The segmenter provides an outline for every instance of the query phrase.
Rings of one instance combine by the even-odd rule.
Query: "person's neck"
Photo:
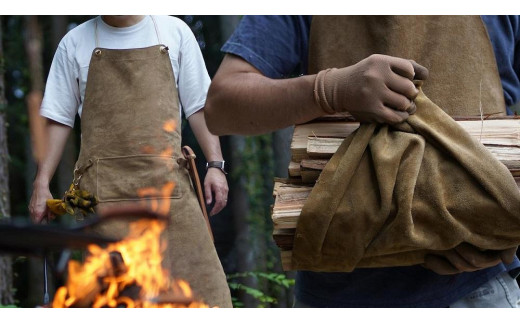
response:
[[[120,28],[123,27],[129,27],[134,25],[138,23],[144,19],[145,15],[103,15],[102,18],[104,22],[111,26]]]

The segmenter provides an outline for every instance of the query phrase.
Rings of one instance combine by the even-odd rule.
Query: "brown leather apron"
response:
[[[80,155],[76,165],[75,178],[81,188],[92,192],[99,198],[99,209],[142,202],[143,198],[138,193],[140,189],[149,188],[144,199],[170,202],[170,222],[165,234],[169,240],[163,263],[173,277],[187,280],[194,292],[194,297],[212,306],[231,307],[230,293],[223,270],[210,236],[186,168],[182,166],[181,141],[178,94],[167,46],[161,45],[135,49],[105,49],[98,46],[96,23],[96,47],[93,52],[90,63],[81,123],[82,134]],[[126,230],[114,223],[102,228],[103,234],[120,237]],[[168,182],[176,183],[173,192],[167,196],[162,196],[162,188]]]
[[[469,116],[480,115],[480,106],[484,115],[505,114],[505,105],[501,83],[497,68],[493,50],[484,24],[479,16],[314,16],[311,25],[309,61],[309,75],[331,67],[343,67],[352,65],[373,54],[382,54],[414,60],[429,69],[430,76],[423,86],[424,93],[447,113],[453,116]]]

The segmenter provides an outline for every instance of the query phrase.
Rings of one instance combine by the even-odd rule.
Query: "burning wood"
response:
[[[76,261],[69,262],[67,284],[57,290],[52,307],[200,307],[209,307],[206,305],[195,301],[187,283],[181,280],[171,280],[168,272],[161,267],[161,254],[165,246],[159,243],[159,236],[166,225],[157,220],[144,219],[130,224],[130,233],[128,237],[121,241],[102,248],[96,245],[89,245],[88,250],[89,254],[83,265]]]
[[[52,307],[146,307],[150,308],[155,307],[183,308],[190,307],[208,307],[208,305],[196,301],[187,282],[180,280],[171,279],[168,271],[161,266],[162,258],[162,253],[166,248],[166,243],[160,241],[160,235],[165,228],[167,222],[157,219],[143,218],[129,224],[129,234],[121,241],[110,244],[104,248],[94,244],[88,246],[88,256],[82,265],[76,261],[70,261],[68,265],[68,280],[65,286],[59,288],[56,293]],[[164,215],[170,209],[166,198],[164,202],[151,203],[155,207],[154,211]],[[169,195],[174,187],[173,183],[167,183],[162,189],[165,196]],[[136,213],[135,209],[130,213]]]

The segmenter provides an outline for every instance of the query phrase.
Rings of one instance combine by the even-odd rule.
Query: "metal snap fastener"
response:
[[[167,53],[169,49],[167,46],[162,46],[161,45],[160,50],[162,53]]]
[[[99,56],[100,56],[102,52],[101,51],[100,49],[96,49],[95,52],[96,55]]]

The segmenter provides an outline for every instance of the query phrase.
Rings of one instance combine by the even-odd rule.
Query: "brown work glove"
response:
[[[411,80],[425,80],[429,74],[427,69],[413,61],[385,55],[372,55],[354,65],[339,69],[335,68],[323,70],[317,74],[314,85],[314,95],[316,103],[326,112],[331,114],[337,112],[348,112],[361,122],[372,122],[396,124],[406,120],[410,114],[414,113],[416,109],[413,101],[419,92]]]
[[[95,196],[91,193],[87,191],[76,189],[72,184],[69,189],[65,194],[64,199],[48,199],[46,202],[47,206],[53,215],[63,215],[67,213],[71,215],[75,215],[77,220],[83,219],[83,217],[90,213],[95,213],[94,208],[97,204],[97,200]]]

